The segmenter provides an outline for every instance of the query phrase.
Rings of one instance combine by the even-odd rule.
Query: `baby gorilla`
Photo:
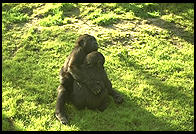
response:
[[[109,95],[111,95],[116,103],[122,103],[123,99],[120,95],[119,93],[112,89],[112,85],[109,79],[108,78],[103,65],[105,61],[105,60],[104,56],[100,53],[96,51],[93,51],[87,55],[81,67],[82,71],[86,74],[85,78],[87,83],[89,84],[80,83],[79,81],[75,80],[74,79],[73,87],[73,91],[71,94],[70,99],[73,104],[79,109],[82,109],[86,107],[90,109],[99,109],[97,110],[103,111],[107,108],[109,101]]]

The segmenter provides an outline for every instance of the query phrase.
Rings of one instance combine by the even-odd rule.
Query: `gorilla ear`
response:
[[[84,46],[84,40],[83,39],[78,41],[78,45],[82,47]]]
[[[100,66],[98,67],[103,66],[104,62],[102,60],[98,60],[97,63],[97,65]]]

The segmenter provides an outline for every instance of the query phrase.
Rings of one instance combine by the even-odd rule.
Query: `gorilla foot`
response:
[[[59,113],[55,113],[56,118],[61,122],[61,124],[67,125],[68,124],[68,120],[66,116],[64,115],[66,114]]]
[[[114,102],[118,104],[121,104],[124,100],[122,96],[120,95],[116,95],[114,98]]]
[[[98,109],[101,113],[102,112],[107,108],[107,104],[106,103],[98,107]]]

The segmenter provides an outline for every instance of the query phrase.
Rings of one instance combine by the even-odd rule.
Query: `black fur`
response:
[[[72,51],[70,55],[68,57],[60,71],[59,76],[60,74],[60,85],[57,90],[58,90],[57,100],[56,105],[56,111],[55,109],[56,116],[63,124],[67,124],[68,123],[65,111],[64,110],[64,104],[67,102],[71,92],[72,92],[74,79],[83,83],[83,80],[85,80],[85,75],[82,71],[81,73],[80,66],[82,65],[87,54],[93,51],[97,51],[98,47],[98,45],[96,39],[92,36],[87,34],[83,34],[85,35],[80,36],[76,42],[76,46],[75,47]]]

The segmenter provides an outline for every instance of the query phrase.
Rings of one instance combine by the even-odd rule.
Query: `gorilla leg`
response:
[[[67,116],[64,109],[64,106],[66,102],[66,99],[68,96],[66,89],[61,85],[60,85],[57,90],[58,90],[58,94],[57,98],[56,107],[55,114],[59,121],[63,124],[68,124],[68,121]]]
[[[99,111],[103,112],[108,106],[109,102],[109,98],[106,97],[103,101],[102,103],[98,108]]]
[[[119,93],[113,89],[112,90],[111,88],[110,93],[113,98],[115,103],[120,104],[124,101],[122,96],[119,94],[121,93]]]
[[[65,75],[63,75],[65,76],[61,78],[63,78],[61,84],[58,88],[57,90],[58,90],[57,100],[56,103],[56,107],[55,114],[59,121],[63,124],[67,124],[68,122],[67,116],[65,110],[65,103],[69,102],[70,98],[70,95],[73,90],[73,77],[68,73]]]
[[[123,97],[119,94],[121,93],[119,93],[112,88],[112,85],[110,81],[106,76],[105,78],[105,83],[108,89],[109,93],[113,98],[115,103],[120,104],[124,101]]]

